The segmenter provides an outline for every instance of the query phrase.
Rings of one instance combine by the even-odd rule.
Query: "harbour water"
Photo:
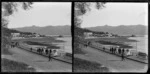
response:
[[[60,46],[61,50],[66,51],[64,52],[72,53],[72,37],[62,37],[58,38],[55,39],[59,40],[62,40],[66,42],[56,43],[53,44],[58,44],[56,45]]]
[[[137,49],[137,51],[143,52],[147,54],[148,54],[148,35],[144,35],[146,36],[141,37],[143,36],[135,37],[131,37],[128,39],[133,39],[138,41],[136,45],[136,42],[130,43],[133,47],[133,49]]]

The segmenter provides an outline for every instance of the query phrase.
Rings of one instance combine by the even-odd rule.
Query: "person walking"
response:
[[[105,51],[105,47],[103,47],[104,52]]]
[[[111,53],[114,53],[114,50],[112,46],[112,50]]]
[[[44,49],[42,47],[41,50],[41,54],[42,54]]]
[[[39,53],[40,55],[41,53],[41,49],[40,47],[38,51]]]
[[[121,58],[122,56],[122,61],[126,60],[125,59],[124,53],[124,49],[122,49],[122,53]]]
[[[116,52],[116,48],[114,48],[114,55]]]
[[[29,49],[32,51],[32,48]]]
[[[47,56],[48,54],[48,49],[45,50],[46,54]]]
[[[118,52],[120,55],[121,53],[121,49],[119,47]]]
[[[112,51],[111,47],[110,49],[110,53]]]
[[[125,49],[123,47],[122,52],[123,53],[125,53]]]
[[[91,42],[89,40],[88,45],[91,45]]]
[[[50,61],[52,61],[52,50],[50,48],[49,52],[49,56],[48,54],[49,60]]]

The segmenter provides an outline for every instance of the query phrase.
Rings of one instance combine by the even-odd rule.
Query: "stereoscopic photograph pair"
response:
[[[93,73],[97,72],[100,73],[129,72],[146,73],[148,70],[148,6],[148,2],[73,2],[68,2],[1,2],[1,64],[1,72],[56,72],[79,73]]]

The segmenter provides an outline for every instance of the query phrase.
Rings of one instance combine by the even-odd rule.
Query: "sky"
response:
[[[105,8],[98,10],[93,7],[95,6],[91,6],[91,11],[90,11],[87,13],[82,17],[83,21],[81,25],[81,27],[91,27],[102,26],[107,25],[112,26],[127,25],[138,25],[136,24],[146,25],[147,27],[148,23],[148,3],[118,3],[120,2],[116,3],[111,3],[109,2],[105,4]]]
[[[21,27],[34,26],[32,25],[37,26],[43,27],[46,26],[56,26],[60,25],[58,26],[67,25],[71,25],[71,3],[69,2],[62,2],[64,3],[58,2],[34,2],[31,9],[27,10],[23,10],[20,6],[18,10],[18,11],[13,14],[13,15],[9,17],[9,23],[8,28],[16,28]]]

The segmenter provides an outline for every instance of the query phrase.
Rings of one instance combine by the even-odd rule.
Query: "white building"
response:
[[[108,37],[112,37],[112,34],[108,34],[107,33]]]
[[[35,34],[36,38],[37,37],[41,36],[39,34]]]
[[[10,34],[14,37],[19,37],[20,35],[20,33],[12,33]]]
[[[92,32],[84,32],[84,36],[86,37],[90,37],[94,35],[93,34]]]

